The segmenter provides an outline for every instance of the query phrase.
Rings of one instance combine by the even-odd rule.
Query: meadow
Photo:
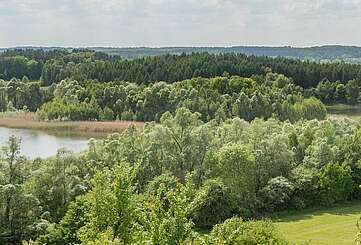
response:
[[[346,204],[330,208],[307,210],[282,216],[275,223],[280,232],[286,239],[296,243],[298,245],[307,242],[312,245],[329,245],[333,244],[338,245],[347,245],[354,244],[357,231],[356,223],[360,215],[361,207],[361,203],[356,203]]]

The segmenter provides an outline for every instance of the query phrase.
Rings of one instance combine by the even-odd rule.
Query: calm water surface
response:
[[[88,145],[88,138],[84,137],[70,136],[64,136],[54,135],[42,131],[22,129],[13,129],[2,127],[0,127],[0,146],[3,146],[8,140],[10,135],[14,135],[21,138],[21,154],[32,159],[39,157],[44,158],[54,156],[59,148],[65,148],[74,152],[80,152],[86,149]]]

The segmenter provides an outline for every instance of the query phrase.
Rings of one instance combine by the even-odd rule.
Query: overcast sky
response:
[[[361,0],[0,0],[0,47],[5,47],[22,45],[53,46],[156,46],[225,46],[236,45],[307,46],[329,44],[361,45]]]

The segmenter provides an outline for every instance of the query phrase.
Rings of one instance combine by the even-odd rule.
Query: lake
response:
[[[11,135],[21,138],[21,154],[29,158],[34,159],[38,157],[45,158],[50,157],[56,155],[58,149],[65,148],[74,152],[80,152],[86,149],[88,145],[88,138],[84,137],[64,135],[57,135],[41,131],[36,130],[20,129],[13,129],[2,127],[0,127],[0,144],[1,146],[5,145]]]

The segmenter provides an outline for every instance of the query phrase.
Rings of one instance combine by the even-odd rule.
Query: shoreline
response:
[[[66,134],[80,136],[85,136],[102,137],[112,133],[120,132],[127,128],[130,124],[134,124],[138,127],[144,126],[144,122],[122,121],[62,121],[50,122],[40,121],[36,119],[35,114],[27,114],[20,116],[8,116],[6,115],[0,116],[0,127],[4,127],[16,129],[24,129],[45,131],[58,134]]]

